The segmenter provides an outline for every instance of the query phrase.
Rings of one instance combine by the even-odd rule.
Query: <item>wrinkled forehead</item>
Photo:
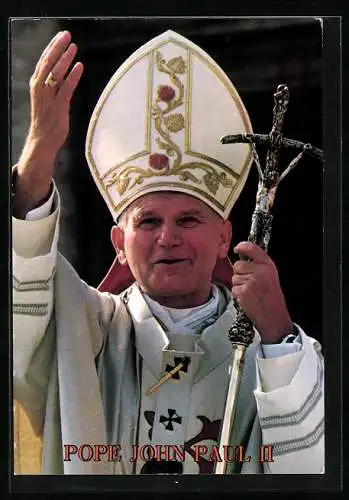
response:
[[[165,215],[175,216],[184,213],[195,213],[218,218],[218,219],[222,220],[221,216],[217,214],[214,210],[205,203],[194,196],[182,193],[170,191],[149,193],[142,196],[133,201],[121,215],[120,219],[125,217],[129,218],[138,217],[143,214],[150,213],[156,214],[164,216]]]

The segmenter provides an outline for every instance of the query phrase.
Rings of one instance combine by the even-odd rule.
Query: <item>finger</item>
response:
[[[249,261],[239,260],[235,262],[233,266],[233,270],[234,274],[245,275],[255,274],[261,270],[261,263],[253,261]]]
[[[39,84],[44,82],[49,74],[53,67],[64,53],[70,41],[71,37],[69,32],[65,31],[60,33],[60,34],[53,43],[39,63],[37,72],[35,78]]]
[[[51,40],[44,50],[43,51],[40,57],[37,62],[33,75],[35,77],[36,77],[39,71],[40,65],[47,53],[60,35],[61,35],[62,32],[60,30]]]
[[[57,82],[59,85],[63,81],[68,70],[77,52],[77,48],[76,44],[72,43],[64,53],[56,64],[51,71],[54,75]]]
[[[33,74],[33,77],[37,77],[41,67],[42,62],[44,61],[52,47],[57,41],[57,40],[61,38],[64,32],[60,31],[51,39],[51,40],[42,53],[40,57],[37,62],[35,70]]]
[[[244,285],[236,285],[238,286],[234,286],[231,291],[233,298],[238,301],[239,305],[242,296],[244,292]]]
[[[232,277],[232,287],[235,287],[243,285],[248,281],[245,276],[237,275],[234,274]]]
[[[77,62],[74,66],[61,86],[58,92],[57,96],[57,100],[59,100],[62,102],[70,102],[71,99],[76,87],[78,84],[83,73],[84,68],[82,62]]]
[[[233,249],[234,253],[239,254],[239,255],[250,259],[257,263],[261,263],[268,262],[269,258],[265,251],[258,245],[254,243],[250,242],[241,242]]]

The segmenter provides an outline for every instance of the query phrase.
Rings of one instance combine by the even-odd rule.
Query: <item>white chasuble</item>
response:
[[[141,378],[138,435],[130,450],[124,450],[126,457],[132,465],[133,472],[138,474],[157,473],[212,473],[217,459],[217,448],[220,426],[224,408],[232,348],[227,336],[233,316],[231,311],[222,314],[218,320],[199,334],[167,333],[153,315],[138,288],[134,286],[128,290],[126,303],[134,324],[136,348],[139,355],[139,363]],[[158,386],[159,381],[180,363],[184,366]],[[227,308],[224,302],[220,308]]]

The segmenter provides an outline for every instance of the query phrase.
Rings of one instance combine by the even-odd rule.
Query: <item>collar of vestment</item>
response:
[[[178,309],[164,306],[159,303],[143,292],[143,296],[153,314],[163,327],[167,333],[191,334],[200,333],[208,326],[214,323],[226,307],[226,299],[224,295],[219,289],[217,285],[212,284],[211,289],[211,296],[207,302],[198,306]]]
[[[124,296],[124,301],[132,318],[135,331],[135,341],[137,350],[142,358],[157,379],[163,375],[164,365],[164,352],[169,351],[176,351],[178,356],[189,356],[192,360],[195,367],[194,383],[202,378],[231,355],[232,347],[228,337],[228,332],[235,318],[236,313],[232,298],[227,289],[221,287],[221,292],[225,300],[221,300],[218,318],[215,322],[204,329],[200,334],[184,335],[178,333],[172,334],[166,331],[166,327],[152,313],[137,285],[135,284],[128,288]]]

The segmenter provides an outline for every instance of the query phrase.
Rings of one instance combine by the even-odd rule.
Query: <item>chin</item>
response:
[[[195,290],[188,289],[188,287],[166,287],[162,286],[164,287],[158,287],[149,289],[149,294],[166,297],[172,297],[190,295],[196,292],[195,291]]]
[[[190,295],[195,293],[196,288],[192,286],[189,287],[186,282],[183,286],[183,282],[180,283],[170,282],[172,280],[168,280],[165,284],[164,281],[158,282],[150,283],[145,287],[146,293],[159,296],[169,297]]]

